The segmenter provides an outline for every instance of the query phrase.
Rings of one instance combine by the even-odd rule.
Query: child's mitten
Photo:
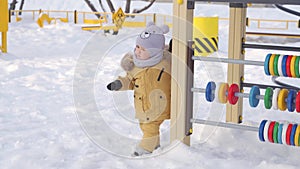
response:
[[[120,90],[118,89],[122,88],[122,84],[120,80],[116,80],[112,82],[107,85],[107,89],[112,91],[116,90]]]

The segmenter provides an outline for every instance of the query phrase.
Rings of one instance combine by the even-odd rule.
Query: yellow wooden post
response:
[[[0,30],[2,38],[1,38],[2,40],[1,49],[3,53],[7,53],[7,39],[8,23],[9,19],[8,6],[8,1],[6,0],[0,0]]]
[[[2,45],[1,49],[2,47],[2,52],[5,53],[7,53],[7,32],[2,32]]]
[[[173,24],[172,47],[172,70],[171,103],[171,141],[179,140],[188,145],[190,144],[190,137],[186,135],[186,122],[187,120],[185,115],[186,107],[186,102],[185,102],[187,91],[186,92],[187,82],[187,68],[186,64],[187,48],[187,41],[192,40],[193,24],[193,9],[187,9],[188,4],[187,0],[185,0],[179,4],[177,0],[173,0]]]
[[[230,6],[229,37],[228,50],[228,58],[233,59],[244,59],[244,51],[242,47],[242,44],[245,37],[246,23],[246,8],[247,8],[246,4],[236,3],[231,3]],[[229,122],[240,123],[242,120],[242,113],[243,99],[239,99],[239,100],[236,105],[227,104],[226,109],[226,121]],[[242,79],[243,81],[244,71],[244,65],[232,64],[228,64],[228,69],[227,80],[228,84],[229,84],[235,83],[240,85]]]
[[[153,21],[156,25],[156,14],[154,12],[153,17]]]

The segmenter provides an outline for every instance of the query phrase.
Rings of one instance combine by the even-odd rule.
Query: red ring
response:
[[[293,125],[294,124],[289,124],[286,132],[286,141],[287,145],[291,145],[290,141],[290,137]]]
[[[299,114],[300,112],[300,91],[299,91],[296,97],[296,107],[295,105],[296,109],[296,110]]]
[[[273,137],[273,133],[274,127],[276,122],[274,121],[272,121],[269,126],[268,133],[268,138],[270,142],[274,143]]]
[[[292,77],[290,66],[291,65],[291,61],[293,57],[292,55],[289,55],[286,61],[286,72],[288,76],[288,77]]]
[[[229,89],[228,92],[228,100],[230,104],[235,105],[237,102],[239,98],[240,97],[236,97],[235,94],[235,93],[239,92],[239,88],[237,84],[232,84]]]

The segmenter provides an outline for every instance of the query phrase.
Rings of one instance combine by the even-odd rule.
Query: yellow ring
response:
[[[290,68],[292,77],[296,77],[295,65],[296,61],[296,56],[292,56],[291,63],[290,64]]]
[[[285,100],[287,98],[288,94],[288,90],[286,89],[281,89],[278,96],[278,107],[281,111],[285,111],[287,108]]]
[[[272,54],[270,58],[269,65],[269,71],[271,75],[275,75],[274,70],[274,64],[275,56],[277,55],[273,54]]]
[[[222,83],[219,88],[218,94],[218,98],[221,104],[222,102],[223,104],[227,103],[227,99],[228,101],[226,94],[227,91],[228,93],[229,85],[226,83]]]
[[[295,137],[294,142],[296,146],[300,146],[299,143],[300,127],[299,123],[295,133]]]

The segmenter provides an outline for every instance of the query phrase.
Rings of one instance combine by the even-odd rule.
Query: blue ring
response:
[[[282,140],[282,136],[283,124],[279,124],[278,129],[278,143],[283,144]]]
[[[211,82],[208,83],[206,87],[205,96],[205,97],[208,102],[212,102],[213,101],[215,97],[213,91],[214,89],[215,91],[216,87],[215,83],[211,81]]]
[[[287,107],[289,112],[294,112],[295,108],[295,104],[294,101],[296,97],[296,91],[291,89],[291,91],[290,89],[288,94],[287,101]]]
[[[260,141],[264,141],[263,142],[265,141],[264,136],[264,128],[267,121],[268,120],[264,120],[260,123],[259,130],[259,137]]]
[[[292,128],[292,131],[290,137],[290,144],[294,146],[295,146],[294,140],[297,126],[299,125],[295,124],[294,124]]]
[[[260,95],[260,91],[258,86],[252,86],[252,87],[250,91],[249,99],[249,103],[251,107],[257,107],[257,106],[259,103],[259,99],[256,98],[257,95]]]
[[[288,56],[289,55],[284,55],[282,61],[282,72],[284,77],[288,77],[286,69],[286,64]]]
[[[264,66],[264,70],[266,75],[270,75],[269,68],[269,64],[270,58],[272,54],[268,54],[265,59]]]

